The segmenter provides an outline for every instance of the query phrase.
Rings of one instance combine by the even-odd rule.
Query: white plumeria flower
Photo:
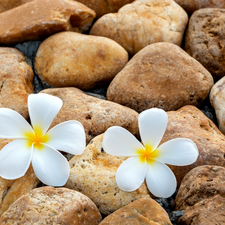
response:
[[[133,191],[139,188],[145,179],[149,190],[154,196],[166,198],[171,196],[175,192],[177,184],[176,179],[172,171],[166,164],[181,166],[188,165],[196,161],[199,153],[195,143],[189,139],[183,138],[179,138],[168,141],[159,146],[158,146],[165,132],[168,120],[167,113],[161,109],[154,108],[143,111],[138,118],[140,134],[143,145],[129,132],[124,128],[116,126],[110,127],[105,133],[103,139],[103,147],[106,153],[118,156],[132,156],[124,161],[119,167],[116,174],[116,181],[119,188],[124,191]]]
[[[44,184],[54,186],[61,186],[65,184],[69,177],[70,169],[67,159],[59,152],[56,149],[69,153],[78,155],[82,154],[85,148],[86,141],[84,129],[81,123],[77,121],[67,121],[57,125],[48,131],[49,128],[54,118],[61,108],[62,106],[62,100],[57,97],[42,93],[37,94],[32,94],[28,96],[28,107],[32,128],[30,125],[20,114],[13,110],[6,108],[0,108],[0,138],[18,139],[12,141],[1,149],[0,154],[0,176],[6,179],[16,179],[25,175],[31,162],[36,175]]]

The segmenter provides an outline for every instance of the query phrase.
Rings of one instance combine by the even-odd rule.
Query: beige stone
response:
[[[90,26],[92,22],[95,17],[95,12],[84,5],[75,1],[69,0],[35,0],[19,6],[10,10],[4,12],[0,14],[0,44],[13,44],[24,41],[31,40],[36,40],[44,38],[53,34],[57,32],[68,30],[78,32],[83,32],[87,30]]]
[[[185,9],[185,10],[188,14],[192,14],[195,11],[202,8],[225,8],[225,1],[223,0],[175,0],[175,2],[179,4],[181,7]]]
[[[225,181],[225,168],[218,166],[206,165],[197,167],[190,171],[184,178],[181,184],[180,188],[176,197],[176,208],[179,210],[184,210],[184,215],[179,218],[179,224],[198,225],[225,224],[225,216],[224,212],[225,202],[225,187],[224,189]]]
[[[129,61],[121,72],[116,75],[116,76],[110,84],[107,91],[107,100],[113,101],[131,108],[139,112],[140,112],[153,107],[161,108],[167,111],[171,110],[175,110],[185,105],[193,105],[198,106],[208,95],[210,90],[213,85],[213,79],[211,75],[201,64],[191,57],[178,46],[170,43],[155,43],[146,47],[139,52]]]
[[[0,108],[9,108],[14,110],[21,114],[26,119],[30,118],[29,117],[27,103],[27,99],[29,94],[33,93],[33,88],[32,84],[34,75],[32,70],[30,66],[25,62],[25,58],[23,54],[19,51],[17,49],[0,47]]]
[[[197,11],[191,16],[186,34],[185,41],[185,49],[187,52],[189,54],[197,60],[212,74],[214,78],[219,79],[223,77],[225,73],[225,9],[209,8],[201,9]]]
[[[1,0],[0,9],[0,13],[1,13],[5,11],[9,10],[18,6],[26,3],[31,1],[33,0]]]
[[[93,25],[90,31],[90,34],[94,35],[107,37],[112,39],[117,42],[127,50],[129,54],[133,55],[146,46],[153,43],[160,42],[168,42],[180,45],[182,41],[184,32],[188,21],[188,17],[185,11],[176,3],[172,0],[137,0],[132,3],[124,6],[116,13],[104,15]]]
[[[128,60],[128,53],[118,44],[114,41],[107,38],[81,34],[73,32],[61,32],[50,37],[41,44],[37,52],[35,60],[35,67],[38,73],[44,81],[53,86],[58,87],[67,87],[74,86],[81,89],[90,89],[97,85],[106,83],[111,81],[114,77],[126,64]]]
[[[107,215],[139,198],[150,198],[150,194],[145,183],[142,184],[136,191],[130,192],[125,192],[119,189],[116,183],[115,177],[117,169],[124,160],[129,157],[119,157],[107,154],[102,147],[103,134],[94,138],[89,144],[86,148],[84,152],[81,156],[75,156],[69,161],[70,167],[70,175],[66,184],[65,187],[78,191],[88,196],[98,207],[100,212]]]
[[[50,126],[52,127],[62,122],[69,120],[77,120],[83,124],[86,134],[87,143],[93,138],[98,135],[104,133],[109,127],[114,126],[121,126],[130,131],[133,135],[138,135],[138,113],[133,110],[115,103],[93,97],[86,94],[80,90],[75,88],[52,88],[43,90],[42,93],[46,93],[61,98],[63,102],[63,105],[60,111],[55,118]]]
[[[116,211],[105,218],[99,225],[172,225],[172,224],[169,219],[167,212],[154,200],[149,198],[141,198]]]
[[[0,224],[10,225],[13,224],[39,224],[70,225],[98,225],[101,220],[101,215],[93,202],[89,198],[82,194],[78,192],[64,188],[42,187],[41,188],[37,188],[24,195],[11,205],[9,209],[0,217]]]

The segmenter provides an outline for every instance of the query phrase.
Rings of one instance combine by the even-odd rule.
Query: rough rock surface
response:
[[[35,60],[35,67],[38,73],[44,81],[53,86],[58,87],[67,87],[74,86],[81,89],[90,89],[97,85],[106,83],[111,81],[115,76],[126,64],[128,60],[128,52],[113,40],[103,37],[99,37],[71,32],[61,32],[46,39],[39,47]]]
[[[69,30],[77,32],[83,32],[87,30],[90,26],[92,22],[95,17],[95,12],[84,5],[75,1],[69,0],[35,0],[19,6],[10,10],[0,13],[0,43],[3,44],[7,44],[7,45],[29,40],[37,40],[48,36],[57,32],[62,31]]]
[[[170,43],[163,42],[149,45],[136,54],[116,76],[110,84],[107,91],[107,99],[129,107],[139,112],[155,107],[164,109],[165,110],[175,110],[185,105],[193,105],[198,106],[208,95],[210,90],[213,85],[213,79],[211,75],[201,64],[191,57],[178,46]]]
[[[117,13],[104,15],[93,25],[90,31],[90,34],[100,36],[104,36],[112,39],[117,42],[127,50],[129,54],[133,55],[146,46],[153,43],[158,42],[168,42],[180,45],[182,41],[184,32],[188,21],[188,17],[185,11],[177,4],[172,0],[137,0],[132,3],[124,6]]]
[[[150,194],[145,183],[142,184],[140,188],[135,191],[131,192],[125,192],[119,189],[116,183],[115,176],[117,170],[119,166],[127,157],[119,157],[110,155],[104,152],[102,145],[103,134],[93,139],[86,148],[84,152],[81,156],[75,156],[69,161],[70,167],[70,175],[65,187],[79,191],[84,194],[88,196],[98,207],[100,212],[107,215],[139,198],[150,198]]]
[[[172,225],[166,212],[156,201],[150,198],[141,198],[116,211],[105,218],[99,225],[152,225]]]
[[[184,176],[192,169],[198,166],[203,165],[214,165],[221,166],[225,167],[225,137],[219,130],[212,121],[207,118],[200,110],[193,106],[185,106],[180,109],[176,111],[172,111],[168,112],[168,123],[166,131],[162,139],[161,144],[169,140],[176,138],[188,138],[192,140],[197,145],[199,152],[199,156],[196,162],[190,165],[186,166],[169,166],[173,171],[177,179],[178,184],[178,188]]]
[[[64,188],[43,187],[37,188],[24,195],[11,205],[9,209],[0,217],[0,225],[7,224],[39,224],[72,225],[98,225],[101,220],[101,215],[93,202],[89,198],[82,194],[78,192]]]
[[[0,108],[9,108],[14,110],[21,114],[25,119],[29,119],[27,104],[27,99],[29,94],[33,93],[33,88],[32,84],[33,78],[33,72],[30,66],[25,62],[25,58],[23,54],[19,51],[17,49],[0,47]]]
[[[176,208],[179,210],[184,210],[184,215],[179,218],[179,224],[199,225],[220,224],[225,224],[225,215],[224,211],[225,203],[225,187],[224,189],[225,181],[225,168],[218,166],[206,165],[197,167],[190,171],[184,178],[181,184],[180,188],[176,197]]]
[[[123,127],[128,130],[133,134],[136,135],[139,133],[138,128],[138,113],[133,110],[115,103],[93,97],[86,94],[80,90],[75,88],[52,88],[50,89],[46,89],[40,92],[53,95],[61,98],[63,102],[63,106],[60,111],[55,118],[50,126],[52,127],[62,122],[69,120],[77,120],[83,124],[86,134],[87,143],[93,138],[98,135],[104,133],[109,127],[117,125]]]
[[[225,72],[225,9],[207,8],[205,9],[201,9],[197,11],[191,16],[186,34],[185,41],[185,50],[193,57],[197,60],[212,74],[214,78],[219,79],[224,76]]]
[[[9,10],[18,6],[26,3],[31,1],[33,0],[1,0],[0,9],[0,13],[1,13],[5,11]]]
[[[225,1],[223,0],[175,0],[175,2],[179,4],[188,14],[192,14],[195,11],[202,8],[225,8]]]

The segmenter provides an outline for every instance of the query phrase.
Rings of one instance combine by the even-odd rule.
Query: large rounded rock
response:
[[[224,76],[225,72],[225,22],[224,24],[225,18],[225,9],[207,8],[205,9],[201,9],[197,11],[191,16],[186,34],[185,43],[185,49],[187,52],[189,54],[197,60],[212,74],[214,78],[219,79]]]
[[[129,54],[133,55],[146,46],[153,43],[158,42],[170,42],[175,44],[180,45],[182,41],[184,32],[188,21],[188,17],[185,11],[177,4],[172,0],[137,0],[132,3],[124,6],[117,13],[113,13],[102,16],[92,27],[89,34],[107,37],[112,39],[117,42],[127,50]]]
[[[120,73],[118,73],[109,86],[107,92],[107,99],[129,107],[139,112],[154,107],[161,108],[167,111],[170,110],[175,110],[185,105],[193,105],[197,106],[207,97],[210,90],[213,85],[213,79],[211,75],[201,64],[191,57],[179,47],[170,43],[155,43],[146,47],[139,52],[131,59]]]
[[[82,194],[78,192],[64,188],[43,187],[35,189],[24,195],[11,205],[9,209],[0,217],[0,224],[10,225],[13,224],[52,224],[59,225],[63,224],[68,225],[98,225],[101,220],[101,215],[93,202],[89,198]]]
[[[128,60],[128,54],[121,46],[112,40],[103,37],[99,37],[81,34],[73,32],[61,32],[50,37],[41,44],[37,52],[35,60],[35,67],[38,73],[44,81],[53,86],[58,87],[67,87],[74,86],[81,89],[90,89],[97,85],[106,83],[112,80],[117,73],[125,66]]]

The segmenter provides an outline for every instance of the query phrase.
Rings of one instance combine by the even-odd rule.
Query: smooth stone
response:
[[[93,202],[89,198],[82,194],[78,192],[64,188],[57,188],[45,186],[46,187],[37,188],[24,195],[11,205],[11,206],[0,218],[0,224],[10,225],[15,224],[54,224],[77,225],[98,225],[101,221],[101,215]]]
[[[9,45],[24,41],[33,40],[37,40],[45,38],[55,33],[68,30],[78,32],[83,32],[87,30],[91,26],[92,22],[95,17],[95,12],[84,5],[75,1],[69,0],[35,0],[19,6],[10,10],[0,13],[0,43]]]
[[[188,173],[184,178],[182,182],[176,197],[176,208],[184,211],[184,215],[179,218],[178,224],[200,225],[219,224],[224,224],[225,220],[225,214],[223,213],[225,205],[225,168],[223,167],[211,165],[203,165],[195,168]]]
[[[90,31],[90,34],[93,35],[102,36],[110,38],[114,40],[126,49],[130,55],[133,55],[148,45],[158,42],[168,42],[173,43],[177,45],[181,45],[184,31],[185,31],[188,20],[188,17],[185,11],[176,3],[172,0],[137,0],[132,3],[126,5],[119,9],[118,13],[111,13],[103,16],[95,22]]]
[[[84,90],[90,89],[98,85],[102,85],[111,81],[115,76],[126,64],[128,60],[128,53],[118,44],[113,40],[103,37],[99,37],[71,32],[61,32],[50,37],[43,42],[38,49],[35,60],[35,67],[38,73],[43,80],[45,82],[55,87],[69,87],[73,86]]]
[[[31,190],[37,187],[39,183],[39,179],[36,176],[33,170],[32,166],[30,166],[28,170],[23,177],[13,180],[8,180],[1,177],[0,178],[0,216],[9,208],[11,204],[15,202],[18,198],[27,193]],[[0,139],[0,149],[1,149],[6,145],[12,141],[12,139]]]
[[[161,144],[172,139],[179,138],[187,138],[192,140],[196,145],[199,151],[199,155],[196,161],[192,164],[185,166],[177,166],[169,165],[177,178],[178,188],[182,180],[187,173],[194,168],[203,165],[214,165],[221,166],[225,167],[225,137],[219,130],[215,124],[202,113],[199,109],[194,106],[190,106],[185,106],[178,110],[174,111],[167,112],[168,116],[168,123],[166,131],[162,139]]]
[[[107,100],[119,103],[135,110],[139,113],[147,109],[155,107],[164,109],[165,111],[176,110],[185,105],[192,105],[199,106],[208,95],[210,90],[214,83],[211,74],[197,61],[191,57],[177,45],[163,42],[149,45],[137,53],[116,76],[110,84],[107,91]]]
[[[168,216],[167,212],[154,200],[150,198],[141,198],[123,207],[106,217],[99,225],[172,225]]]
[[[72,88],[52,88],[41,91],[41,93],[46,93],[55,96],[59,97],[63,101],[63,105],[60,111],[56,116],[51,125],[52,127],[62,122],[70,120],[77,120],[83,124],[86,133],[86,137],[87,143],[93,138],[98,135],[104,133],[109,127],[114,126],[122,126],[133,134],[138,135],[139,134],[138,123],[138,113],[133,110],[115,103],[90,96],[78,89],[70,87]]]
[[[175,0],[175,2],[179,4],[188,14],[192,14],[193,12],[199,10],[197,9],[206,8],[225,8],[225,1],[223,0]]]
[[[0,13],[2,13],[3,12],[19,6],[20,5],[24,4],[33,0],[1,0],[0,9]]]
[[[12,109],[16,111],[20,114],[26,119],[30,118],[28,112],[27,101],[28,95],[34,92],[33,89],[32,83],[34,75],[32,70],[30,66],[25,62],[25,58],[23,54],[19,51],[17,49],[0,47],[0,108],[8,108]]]
[[[204,8],[206,9],[201,9],[193,13],[190,19],[186,34],[185,41],[185,47],[186,52],[201,63],[212,75],[215,79],[219,79],[223,77],[225,73],[225,9],[211,8]]]
[[[104,150],[102,146],[103,134],[94,138],[87,146],[83,154],[79,156],[75,156],[69,161],[70,167],[70,175],[66,184],[65,187],[78,191],[84,194],[90,198],[96,205],[101,213],[105,215],[108,215],[118,209],[140,198],[150,198],[150,194],[145,183],[144,183],[136,190],[132,192],[125,192],[119,189],[119,187],[117,186],[115,178],[116,172],[119,166],[127,157],[119,157],[107,154]]]

